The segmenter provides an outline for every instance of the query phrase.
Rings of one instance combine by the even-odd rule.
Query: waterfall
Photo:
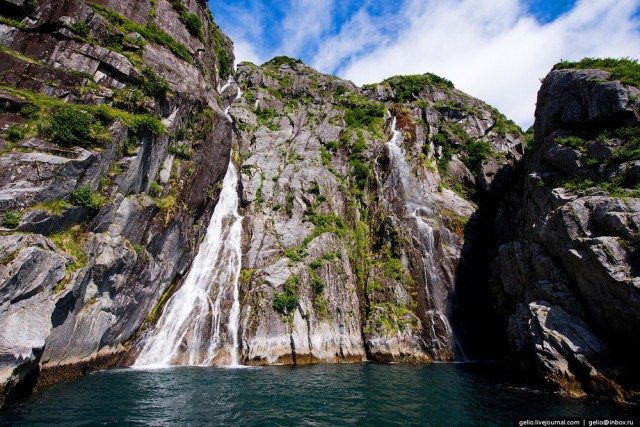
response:
[[[205,235],[182,286],[176,291],[168,301],[155,328],[143,339],[141,351],[133,367],[161,367],[173,365],[211,365],[224,345],[230,345],[229,354],[230,365],[238,365],[238,341],[240,309],[238,284],[241,266],[241,248],[242,218],[238,213],[238,195],[237,191],[238,175],[235,166],[230,162],[224,179],[221,193]],[[223,342],[222,331],[222,320],[223,308],[231,302],[227,327],[228,342]]]
[[[391,128],[393,136],[386,145],[389,151],[391,168],[388,187],[399,190],[399,194],[405,213],[405,218],[414,223],[417,231],[423,259],[425,289],[428,309],[426,313],[431,323],[429,326],[432,349],[433,354],[451,353],[456,352],[459,358],[466,359],[463,351],[453,332],[446,314],[445,301],[449,291],[447,284],[438,273],[435,236],[431,221],[435,214],[432,207],[426,201],[419,190],[419,185],[414,181],[400,144],[403,140],[401,132],[396,129],[396,118],[393,116]]]

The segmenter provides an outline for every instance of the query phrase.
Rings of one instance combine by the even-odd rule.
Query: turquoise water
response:
[[[418,425],[425,426],[474,425],[512,425],[513,417],[522,416],[604,417],[637,415],[634,408],[617,406],[611,403],[571,399],[525,389],[501,382],[498,365],[442,364],[423,366],[353,364],[343,365],[282,366],[238,369],[214,368],[180,368],[150,371],[123,369],[105,371],[43,389],[27,399],[16,402],[0,411],[0,424],[37,426],[42,425],[272,425]]]

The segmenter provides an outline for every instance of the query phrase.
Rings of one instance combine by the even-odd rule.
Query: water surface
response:
[[[513,417],[532,416],[595,417],[638,416],[634,407],[622,407],[606,402],[569,399],[508,384],[499,379],[500,365],[436,364],[429,366],[350,364],[342,365],[280,366],[242,369],[185,367],[160,370],[143,370],[121,369],[100,372],[43,389],[29,398],[11,404],[0,412],[0,424],[23,425],[219,425],[410,425],[433,426],[466,425],[512,425]]]

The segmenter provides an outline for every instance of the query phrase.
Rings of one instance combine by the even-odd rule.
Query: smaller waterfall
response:
[[[453,332],[446,314],[446,308],[444,304],[449,291],[447,285],[438,273],[436,258],[436,246],[434,230],[430,221],[435,215],[432,209],[419,191],[419,187],[414,181],[400,144],[403,140],[401,132],[396,129],[396,118],[392,117],[391,129],[393,136],[387,144],[390,156],[392,171],[389,179],[392,186],[400,191],[406,218],[414,222],[419,234],[419,242],[422,249],[422,255],[424,267],[424,279],[428,310],[427,315],[432,323],[429,325],[432,342],[432,349],[436,354],[453,352],[455,350],[460,358],[465,359],[464,353]]]
[[[224,343],[221,335],[223,307],[231,300],[227,331],[231,346],[230,351],[230,365],[238,365],[238,335],[240,311],[238,282],[241,268],[241,247],[242,217],[238,214],[237,173],[235,166],[230,162],[223,181],[222,190],[202,243],[183,284],[168,301],[156,326],[144,339],[142,349],[133,367],[161,367],[173,365],[212,365]]]

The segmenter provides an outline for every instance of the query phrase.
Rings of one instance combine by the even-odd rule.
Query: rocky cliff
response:
[[[414,363],[510,356],[515,366],[537,380],[575,395],[602,394],[621,400],[634,400],[638,378],[631,359],[638,335],[639,125],[638,87],[634,62],[596,61],[559,65],[544,81],[539,95],[534,134],[526,134],[492,107],[457,90],[450,81],[434,75],[398,76],[364,87],[316,71],[296,60],[279,56],[261,66],[243,62],[234,73],[232,44],[216,26],[203,1],[153,0],[129,5],[116,0],[40,2],[32,0],[0,0],[0,165],[0,385],[0,401],[102,367],[132,364],[167,323],[162,310],[180,296],[198,249],[218,201],[230,159],[240,173],[224,194],[232,200],[233,224],[242,224],[240,274],[228,267],[238,293],[218,282],[198,301],[211,306],[194,324],[215,323],[215,340],[205,343],[186,332],[176,335],[177,350],[197,355],[205,351],[209,362],[256,364],[372,361]],[[229,221],[221,213],[216,229],[222,231]]]
[[[226,101],[219,98],[218,90],[232,70],[233,56],[231,43],[213,23],[205,2],[157,0],[131,3],[109,0],[98,0],[93,3],[78,0],[58,1],[9,0],[0,2],[0,127],[0,209],[3,215],[0,250],[0,398],[30,391],[34,386],[62,380],[118,360],[127,343],[150,315],[166,290],[179,281],[190,263],[217,199],[216,183],[223,177],[228,163],[232,136],[229,121],[220,109]]]
[[[637,400],[638,371],[632,355],[637,351],[639,341],[640,291],[639,265],[640,233],[640,155],[640,117],[638,64],[628,60],[585,60],[579,63],[560,63],[544,80],[538,96],[534,140],[524,161],[522,181],[518,183],[520,198],[517,202],[516,239],[501,246],[496,264],[496,277],[516,307],[508,322],[508,334],[516,363],[533,377],[573,395],[595,394],[608,395],[620,400]]]
[[[318,72],[289,58],[276,58],[260,67],[241,63],[235,78],[244,95],[230,110],[239,142],[238,160],[241,164],[242,200],[245,214],[242,283],[242,355],[246,363],[330,362],[371,360],[416,363],[466,357],[456,335],[464,329],[463,319],[456,315],[461,258],[470,241],[464,237],[472,227],[478,207],[473,200],[503,185],[523,149],[519,129],[487,105],[455,89],[450,82],[433,75],[395,77],[376,85],[359,88],[350,83]]]

